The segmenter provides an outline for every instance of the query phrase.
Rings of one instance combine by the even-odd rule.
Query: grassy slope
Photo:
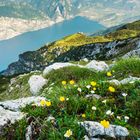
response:
[[[43,56],[46,62],[48,62],[48,63],[53,61],[56,56],[57,58],[57,53],[55,52],[61,52],[61,54],[66,52],[70,50],[71,49],[82,46],[83,45],[91,44],[96,43],[110,42],[116,40],[122,40],[130,38],[132,38],[136,37],[140,35],[140,28],[139,30],[140,25],[140,21],[137,21],[126,25],[118,29],[117,30],[103,36],[87,36],[81,33],[77,33],[72,35],[67,36],[62,39],[49,44],[43,47],[39,50]]]
[[[108,120],[111,124],[115,124],[127,127],[131,133],[127,140],[140,136],[139,129],[138,131],[140,114],[139,110],[140,106],[140,89],[139,87],[140,81],[136,81],[134,84],[129,83],[126,85],[116,86],[103,81],[114,79],[122,79],[129,76],[140,76],[140,58],[130,58],[132,59],[121,60],[116,63],[111,69],[113,75],[112,77],[108,77],[105,72],[97,72],[88,70],[84,68],[70,67],[64,68],[57,70],[53,71],[46,76],[47,79],[49,79],[48,85],[42,89],[40,94],[44,96],[53,103],[50,107],[33,107],[30,105],[21,110],[28,113],[28,117],[35,117],[35,122],[38,128],[42,129],[40,133],[33,136],[41,140],[45,139],[54,140],[54,139],[59,140],[64,140],[64,133],[69,129],[73,130],[72,140],[81,140],[85,134],[84,128],[83,130],[77,124],[78,121],[91,120],[99,122],[104,119]],[[7,136],[12,132],[13,139],[20,139],[20,140],[24,139],[25,133],[25,129],[28,124],[25,119],[24,119],[14,124],[11,128],[6,128]],[[97,82],[95,94],[101,95],[103,97],[98,100],[94,98],[89,99],[85,98],[85,95],[89,94],[93,87],[87,90],[86,86],[90,84],[91,81],[95,81]],[[47,122],[46,119],[51,114],[56,118],[56,122]],[[105,112],[110,109],[114,112],[114,116],[108,116]],[[108,89],[109,86],[113,86],[116,90],[114,93],[109,92]],[[70,99],[62,102],[58,99],[62,96]],[[68,81],[67,82],[67,86],[63,86],[60,82],[64,80]],[[124,120],[124,116],[129,116],[130,120],[126,123]],[[75,80],[75,85],[70,85],[69,82],[71,80]],[[121,93],[127,93],[128,95],[125,100]],[[77,91],[78,86],[82,89],[81,93]],[[97,110],[95,111],[92,110],[92,106],[96,106]],[[105,105],[102,101],[106,99],[108,101]],[[86,118],[82,118],[82,114],[86,114]],[[117,116],[121,116],[121,120],[117,119]],[[15,129],[14,132],[11,130]]]

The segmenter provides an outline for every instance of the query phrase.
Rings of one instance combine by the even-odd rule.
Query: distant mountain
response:
[[[119,57],[124,57],[139,56],[140,58],[140,21],[136,21],[136,22],[126,24],[118,28],[117,29],[100,36],[87,36],[82,33],[79,33],[68,36],[60,40],[47,44],[43,47],[36,51],[32,51],[26,52],[20,55],[18,61],[13,63],[9,65],[8,69],[2,72],[1,74],[6,75],[11,75],[23,73],[28,72],[35,70],[41,70],[46,66],[56,62],[78,61],[82,59],[87,58],[90,60],[96,59],[99,60],[113,60]],[[35,43],[38,42],[36,38]]]
[[[0,3],[0,22],[1,26],[0,29],[1,31],[0,36],[0,40],[10,38],[21,33],[34,30],[41,28],[47,27],[53,24],[73,17],[78,16],[82,16],[87,17],[92,20],[96,21],[102,24],[103,25],[108,27],[136,20],[138,20],[140,16],[140,1],[138,0],[84,0],[33,0],[1,0]],[[16,25],[20,24],[21,27],[12,26],[14,25],[12,24]],[[28,28],[28,22],[30,26]],[[17,21],[16,23],[16,19],[18,19]]]

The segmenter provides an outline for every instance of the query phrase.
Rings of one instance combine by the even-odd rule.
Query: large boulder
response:
[[[5,109],[1,106],[0,107],[0,135],[2,133],[4,126],[10,122],[11,123],[13,123],[18,120],[22,119],[25,115],[24,113],[12,111]]]
[[[63,63],[59,62],[61,63],[55,63],[49,66],[44,69],[43,74],[45,76],[50,72],[53,70],[56,70],[64,67],[73,66],[78,66],[76,64],[68,63],[69,62]]]
[[[43,97],[38,96],[36,97],[29,97],[17,99],[15,100],[11,100],[0,102],[0,106],[1,106],[6,109],[8,109],[14,111],[19,111],[21,107],[22,108],[25,107],[25,106],[30,104],[33,103],[38,104],[41,100],[45,100],[45,98]]]
[[[119,137],[125,137],[129,135],[129,134],[128,130],[124,127],[116,125],[110,125],[109,128],[104,128],[100,123],[92,121],[83,121],[85,122],[80,122],[81,125],[85,128],[87,132],[89,137],[92,138],[96,137],[97,136],[106,136],[114,138]]]
[[[104,61],[100,61],[92,60],[92,61],[85,66],[85,67],[89,69],[93,69],[97,71],[103,71],[108,69],[109,67]]]
[[[45,79],[40,75],[34,75],[32,76],[31,76],[28,82],[30,86],[30,90],[33,95],[35,95],[39,93],[39,92],[46,83],[48,81]]]

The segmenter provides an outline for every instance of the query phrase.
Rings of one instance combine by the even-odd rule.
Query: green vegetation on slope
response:
[[[115,31],[114,31],[103,36],[87,36],[81,33],[78,33],[65,37],[62,39],[49,44],[41,48],[40,50],[43,55],[44,58],[47,63],[53,62],[54,59],[61,54],[62,54],[68,51],[77,47],[79,47],[85,45],[97,43],[101,43],[110,42],[116,40],[122,40],[130,38],[132,38],[136,37],[140,35],[140,28],[139,30],[140,25],[140,21],[138,21],[133,23],[127,24],[124,26],[123,26]]]
[[[21,110],[29,114],[26,116],[31,118],[35,125],[35,132],[32,139],[37,139],[41,140],[45,139],[54,140],[65,140],[64,134],[70,129],[74,133],[70,137],[71,140],[79,140],[83,139],[84,135],[86,134],[84,129],[79,126],[78,122],[86,120],[96,121],[99,122],[103,120],[108,120],[112,124],[120,125],[125,127],[129,129],[130,135],[125,140],[134,139],[140,137],[139,125],[140,111],[139,113],[140,103],[140,81],[136,81],[132,83],[128,83],[124,85],[115,85],[108,82],[109,80],[116,79],[123,79],[124,77],[135,76],[140,76],[140,58],[129,58],[131,59],[118,60],[109,72],[113,75],[107,76],[107,71],[101,72],[91,71],[84,68],[74,67],[68,67],[53,71],[49,73],[46,77],[49,81],[47,86],[43,88],[40,94],[45,96],[48,102],[51,102],[51,104],[42,106],[37,106],[29,105]],[[24,119],[11,126],[5,129],[5,135],[9,136],[12,131],[12,138],[16,140],[17,139],[24,139],[26,128],[29,124],[25,117]],[[99,99],[94,98],[96,97],[86,98],[85,96],[90,94],[93,95],[98,95],[102,97]],[[50,115],[56,119],[51,121],[46,121]],[[115,114],[110,115],[106,114],[106,113],[109,110]],[[126,122],[125,118],[127,115],[129,118]],[[122,96],[124,92],[127,96]],[[110,90],[109,87],[114,88]],[[112,140],[112,138],[106,138]],[[122,77],[119,75],[122,74]]]

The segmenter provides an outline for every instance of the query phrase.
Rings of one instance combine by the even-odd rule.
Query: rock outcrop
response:
[[[25,107],[25,106],[30,104],[32,103],[39,104],[41,100],[45,100],[45,98],[43,97],[37,96],[39,97],[32,97],[22,98],[15,100],[10,100],[2,102],[0,102],[0,134],[2,133],[3,129],[5,126],[6,125],[10,123],[11,124],[12,124],[26,116],[26,114],[20,111],[20,108]]]
[[[114,138],[119,137],[125,137],[129,135],[129,134],[128,130],[124,127],[116,125],[110,125],[109,128],[104,128],[100,123],[92,121],[85,121],[80,123],[86,130],[88,134],[89,138],[89,140],[91,140],[97,136],[100,138],[102,136],[106,136]]]
[[[47,80],[40,75],[35,75],[31,76],[28,82],[30,86],[30,90],[33,95],[36,95],[38,92],[39,94],[39,92],[42,88],[47,82]]]

